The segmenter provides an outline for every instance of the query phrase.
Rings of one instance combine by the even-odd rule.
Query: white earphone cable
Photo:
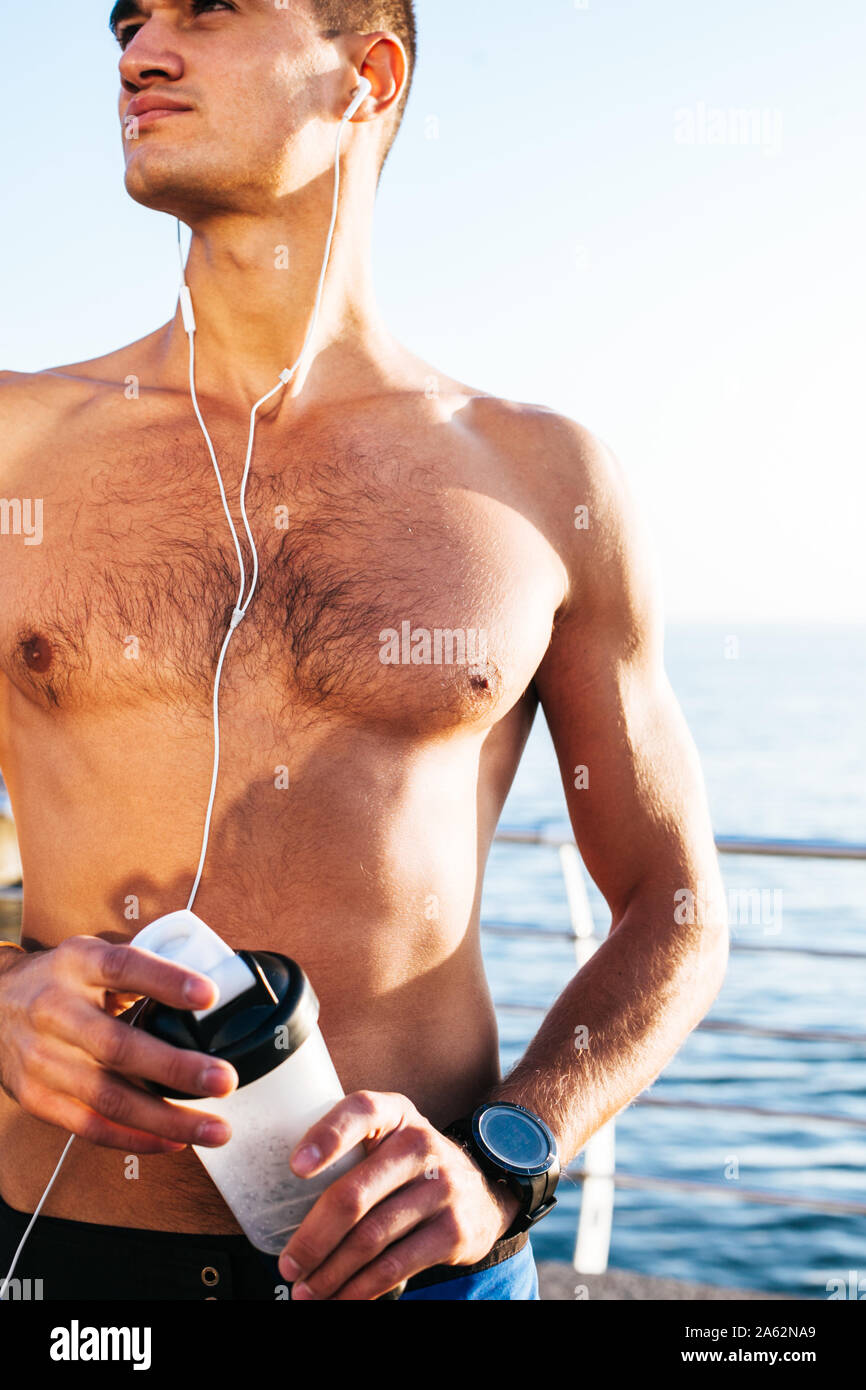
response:
[[[348,117],[344,116],[339,127],[336,143],[334,188],[332,212],[312,318],[299,355],[293,367],[282,372],[278,383],[254,405],[251,412],[248,445],[240,492],[240,505],[244,526],[253,557],[253,573],[249,592],[245,600],[245,570],[238,536],[228,505],[224,484],[212,442],[199,408],[195,384],[194,321],[183,263],[181,294],[189,308],[184,317],[190,348],[190,389],[194,410],[206,442],[217,477],[221,499],[238,555],[240,570],[240,589],[237,604],[219,656],[215,677],[213,698],[214,752],[212,778],[199,865],[187,908],[191,910],[198,891],[206,858],[218,779],[220,760],[219,689],[225,657],[232,637],[248,611],[256,590],[259,574],[259,557],[246,512],[246,493],[252,458],[257,411],[295,377],[317,327],[338,212],[340,183],[340,150],[342,135]],[[178,241],[180,246],[180,225],[178,221]]]
[[[11,1266],[0,1287],[0,1301],[5,1301],[7,1289],[13,1277],[19,1258],[41,1212],[43,1206],[50,1192],[76,1136],[70,1135],[59,1161],[50,1180],[45,1189],[17,1248]]]
[[[189,340],[189,382],[193,408],[206,442],[217,480],[222,503],[232,536],[239,564],[240,584],[238,599],[220,651],[215,674],[213,698],[214,755],[211,783],[199,863],[187,907],[190,911],[199,888],[206,859],[219,772],[220,758],[219,690],[225,658],[234,633],[247,614],[256,590],[259,576],[259,557],[246,512],[246,491],[251,467],[257,411],[295,377],[300,367],[317,327],[338,212],[340,185],[340,153],[343,130],[360,103],[357,97],[341,119],[336,139],[333,205],[323,262],[311,321],[299,355],[293,367],[283,371],[277,384],[252,407],[247,451],[240,493],[240,507],[245,531],[253,557],[253,570],[249,591],[245,599],[246,573],[241,546],[228,503],[224,483],[212,442],[199,407],[195,384],[195,320],[182,252],[180,220],[177,225],[178,247],[181,269],[180,303],[184,327]],[[70,1135],[60,1159],[18,1246],[11,1266],[0,1287],[0,1301],[4,1300],[20,1256],[76,1136]]]

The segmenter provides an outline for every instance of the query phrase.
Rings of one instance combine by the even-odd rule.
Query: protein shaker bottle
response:
[[[133,1025],[174,1046],[198,1051],[230,1063],[239,1075],[239,1087],[227,1097],[191,1097],[147,1083],[151,1091],[225,1118],[232,1127],[232,1138],[218,1149],[192,1146],[251,1243],[266,1254],[279,1255],[323,1190],[367,1155],[361,1144],[314,1179],[296,1177],[289,1165],[290,1155],[309,1128],[345,1096],[318,1026],[319,1002],[303,970],[290,958],[270,952],[235,952],[195,914],[186,910],[167,915],[142,930],[131,944],[207,975],[220,989],[216,1005],[200,1011],[177,1010],[149,999],[136,1015]]]

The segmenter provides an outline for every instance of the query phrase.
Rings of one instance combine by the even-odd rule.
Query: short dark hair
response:
[[[406,51],[409,65],[407,81],[400,99],[397,122],[391,138],[383,154],[382,168],[389,154],[401,124],[412,84],[417,58],[417,25],[414,0],[309,0],[313,15],[322,26],[324,37],[335,38],[346,33],[366,33],[381,30],[391,32],[400,38]]]

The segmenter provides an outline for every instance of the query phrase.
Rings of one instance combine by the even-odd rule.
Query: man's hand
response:
[[[238,1085],[235,1068],[201,1054],[172,1047],[112,1017],[144,995],[179,1009],[205,1009],[215,1000],[215,985],[204,976],[130,945],[111,945],[96,937],[71,937],[53,949],[25,955],[5,950],[0,983],[0,1087],[28,1113],[98,1145],[141,1154],[177,1152],[190,1143],[214,1147],[226,1143],[231,1132],[219,1119],[151,1095],[135,1084],[136,1078],[146,1078],[195,1096],[223,1096]],[[215,1122],[220,1130],[208,1133],[208,1122]]]
[[[292,1155],[291,1168],[302,1177],[315,1176],[362,1141],[369,1156],[333,1183],[319,1198],[279,1258],[282,1276],[294,1284],[293,1299],[341,1300],[376,1300],[413,1275],[435,1265],[471,1265],[484,1258],[516,1218],[520,1203],[504,1184],[491,1185],[470,1157],[419,1114],[412,1102],[400,1094],[359,1091],[345,1098],[309,1130]]]

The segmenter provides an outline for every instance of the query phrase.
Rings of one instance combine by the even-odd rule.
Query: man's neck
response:
[[[284,218],[224,214],[195,228],[185,273],[195,312],[196,385],[200,398],[215,397],[230,409],[246,410],[277,383],[281,370],[295,366],[312,323],[330,223],[330,206]],[[372,216],[352,216],[342,205],[332,245],[316,329],[293,380],[261,413],[275,415],[282,399],[288,400],[303,392],[306,404],[350,394],[372,386],[376,373],[371,364],[392,341],[380,317],[374,295],[370,251]],[[188,340],[178,311],[163,338],[158,371],[165,385],[184,389],[188,380]]]

